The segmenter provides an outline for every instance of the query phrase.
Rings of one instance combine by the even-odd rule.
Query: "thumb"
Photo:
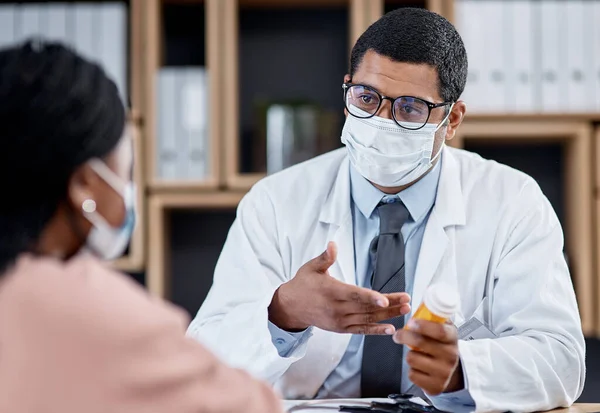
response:
[[[325,251],[319,256],[312,260],[314,269],[319,272],[324,273],[333,265],[337,258],[337,245],[333,242],[329,242]]]

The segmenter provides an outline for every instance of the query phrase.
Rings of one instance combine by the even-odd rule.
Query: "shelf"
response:
[[[577,121],[600,122],[600,113],[488,113],[469,113],[467,107],[467,114],[465,115],[465,119],[471,121],[517,121],[526,120],[549,121]]]
[[[174,210],[185,211],[226,211],[233,212],[245,193],[223,192],[201,194],[169,194],[151,195],[149,199],[148,218],[148,233],[149,241],[148,250],[147,287],[152,294],[167,299],[171,298],[171,246],[169,214]],[[228,227],[220,233],[211,234],[215,237],[226,237]],[[203,231],[198,230],[198,236],[200,240]]]
[[[204,181],[200,182],[186,181],[173,181],[163,182],[157,181],[159,182],[153,182],[148,184],[148,190],[151,194],[174,193],[181,193],[209,191],[214,191],[218,185],[218,181]]]
[[[385,13],[389,12],[400,7],[410,7],[425,8],[443,16],[451,22],[454,22],[454,0],[385,0],[383,9]]]
[[[295,8],[299,9],[304,8],[346,8],[352,0],[238,0],[240,8]]]
[[[146,162],[146,173],[148,185],[151,191],[216,188],[220,185],[221,121],[220,122],[221,83],[220,66],[221,40],[220,16],[221,2],[217,0],[195,1],[175,1],[147,0],[144,10],[145,32],[148,43],[156,46],[148,48],[144,56],[144,67],[147,74],[145,81],[146,96],[143,108],[145,122]],[[208,170],[205,178],[186,181],[182,186],[182,179],[163,179],[158,176],[158,120],[160,105],[158,93],[158,77],[160,69],[166,67],[191,73],[192,68],[202,67],[207,69],[207,106],[208,138],[203,150],[209,152],[205,158]],[[173,92],[173,98],[177,104],[184,105],[183,96]],[[174,129],[172,139],[179,140],[184,139]],[[177,116],[182,112],[178,112],[172,116]],[[186,87],[181,89],[190,90]]]
[[[596,333],[594,250],[594,237],[593,220],[592,145],[592,129],[589,123],[580,121],[520,120],[509,122],[488,120],[484,121],[477,121],[466,119],[454,140],[450,142],[452,146],[479,149],[486,155],[493,155],[492,147],[499,148],[503,146],[513,148],[520,144],[523,151],[519,154],[511,153],[505,149],[496,152],[501,157],[500,161],[511,161],[515,167],[521,167],[539,180],[540,186],[547,191],[547,196],[553,203],[557,213],[564,223],[565,247],[578,301],[584,334]],[[544,170],[535,170],[533,162],[541,157],[530,149],[533,144],[546,145],[543,150],[550,161]],[[560,189],[553,188],[557,182],[550,182],[547,176],[548,170],[553,174],[552,178],[559,180]],[[552,165],[558,158],[562,158],[562,166]]]
[[[595,199],[594,200],[594,217],[593,221],[595,248],[595,252],[594,256],[595,260],[594,265],[596,277],[595,294],[595,308],[594,310],[597,315],[596,322],[596,336],[600,338],[600,304],[598,299],[600,296],[600,282],[598,279],[598,274],[600,274],[600,162],[600,125],[595,128],[593,144],[593,149],[594,157],[593,162],[594,166],[593,170],[594,178]]]
[[[339,87],[347,70],[351,14],[356,0],[345,2],[346,6],[336,8],[313,6],[292,7],[288,4],[281,8],[282,3],[266,8],[248,8],[234,0],[225,0],[225,63],[225,101],[234,103],[224,108],[225,156],[225,169],[228,188],[247,189],[259,177],[266,173],[266,108],[273,103],[291,104],[301,102],[318,105],[319,126],[325,123],[320,121],[327,117],[334,133],[317,132],[313,156],[340,146],[339,135],[343,122],[343,104]]]
[[[165,273],[168,277],[169,300],[186,310],[193,317],[205,299],[212,285],[214,270],[227,236],[229,230],[235,218],[236,212],[234,207],[227,208],[194,210],[171,210],[167,212],[168,227],[170,231],[165,236],[169,245],[169,259],[165,264]]]

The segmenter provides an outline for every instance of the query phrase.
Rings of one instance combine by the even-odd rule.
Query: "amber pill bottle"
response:
[[[430,286],[425,293],[422,302],[412,317],[412,319],[419,319],[426,320],[438,323],[445,323],[456,312],[458,304],[458,297],[455,289],[445,284],[437,283]],[[404,329],[408,329],[408,322]]]

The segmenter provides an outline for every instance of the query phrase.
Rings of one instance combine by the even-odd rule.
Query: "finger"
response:
[[[310,263],[313,269],[320,273],[326,273],[327,271],[336,260],[337,258],[337,245],[333,242],[329,242],[326,249],[322,254],[310,261]]]
[[[390,324],[359,324],[348,326],[345,330],[345,332],[350,334],[369,335],[393,335],[395,331],[395,327]]]
[[[408,373],[408,377],[410,381],[418,387],[425,391],[429,396],[435,396],[443,392],[443,384],[441,384],[433,377],[421,371],[411,368]]]
[[[449,376],[446,370],[447,366],[440,362],[436,359],[426,354],[416,351],[409,351],[406,355],[406,362],[411,368],[415,369],[432,376],[442,377]]]
[[[409,321],[408,328],[424,336],[440,342],[449,344],[458,342],[458,336],[456,327],[452,324],[440,323],[424,320],[413,319]]]
[[[384,296],[388,299],[390,307],[391,306],[393,306],[405,304],[409,304],[411,300],[411,298],[409,294],[404,292],[398,292],[400,293],[396,293],[384,294]]]
[[[373,324],[381,321],[388,320],[402,316],[403,316],[408,312],[406,308],[407,305],[402,306],[388,307],[369,312],[363,312],[346,314],[343,318],[344,325],[367,324]]]
[[[369,312],[382,307],[388,307],[389,302],[386,296],[378,292],[373,290],[339,282],[339,288],[335,288],[335,298],[339,301],[351,302],[355,305],[354,308],[359,310],[353,312]]]
[[[448,344],[440,342],[424,336],[414,331],[402,329],[395,332],[393,339],[396,343],[405,345],[418,350],[420,352],[439,358],[450,358],[455,351],[451,350],[455,347],[455,344]]]

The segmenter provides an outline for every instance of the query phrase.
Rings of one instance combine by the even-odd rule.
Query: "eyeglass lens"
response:
[[[367,87],[360,85],[353,85],[348,88],[346,95],[346,107],[350,114],[359,118],[367,118],[377,113],[381,104],[381,97],[377,92]],[[412,129],[417,129],[421,127],[427,122],[429,115],[429,108],[426,102],[418,98],[412,97],[400,97],[394,101],[393,112],[396,121],[403,123],[402,126]]]

